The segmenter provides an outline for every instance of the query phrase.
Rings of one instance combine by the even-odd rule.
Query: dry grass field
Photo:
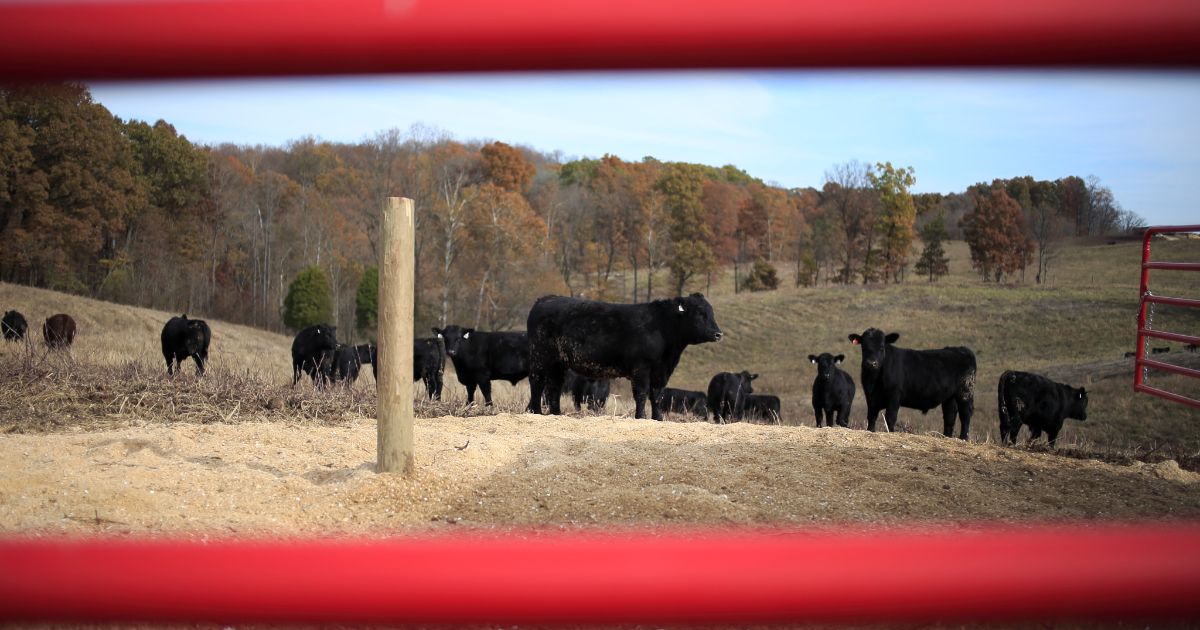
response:
[[[1132,362],[1121,357],[1133,348],[1140,244],[1082,242],[1062,251],[1047,286],[981,284],[970,271],[965,245],[952,243],[952,275],[935,283],[913,280],[899,286],[793,288],[764,293],[733,295],[731,278],[719,277],[708,292],[726,340],[687,349],[671,385],[703,390],[713,372],[747,369],[761,374],[755,390],[782,396],[784,426],[708,424],[677,416],[662,424],[633,419],[628,384],[619,382],[605,416],[536,417],[523,414],[528,385],[496,385],[496,410],[465,406],[465,392],[448,364],[445,402],[417,402],[420,473],[413,480],[373,474],[375,386],[368,373],[350,390],[315,391],[308,382],[291,388],[289,337],[214,321],[209,375],[167,377],[158,346],[160,326],[172,315],[0,283],[0,308],[24,311],[35,330],[48,315],[66,311],[80,323],[76,343],[70,354],[47,354],[38,343],[0,345],[0,531],[301,533],[394,531],[462,524],[477,526],[708,523],[806,523],[1071,519],[1200,516],[1200,412],[1131,391]],[[980,375],[972,444],[940,438],[940,415],[901,410],[898,435],[811,428],[809,353],[845,353],[845,367],[858,381],[859,355],[845,336],[872,326],[899,332],[904,347],[970,346],[978,356]],[[1006,368],[1036,371],[1090,390],[1089,420],[1068,422],[1058,448],[996,445],[995,381]],[[1198,314],[1158,312],[1155,320],[1183,333],[1200,331]],[[1163,277],[1152,284],[1166,292],[1196,296],[1200,279]],[[1200,260],[1200,242],[1163,243],[1160,256]],[[1154,375],[1166,387],[1200,396],[1197,382]],[[1170,360],[1200,366],[1200,359],[1171,344]],[[861,390],[852,415],[852,428],[866,425]]]

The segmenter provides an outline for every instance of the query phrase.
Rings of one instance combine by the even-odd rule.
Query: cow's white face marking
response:
[[[680,305],[678,307],[678,312],[682,313],[685,312],[684,306]]]

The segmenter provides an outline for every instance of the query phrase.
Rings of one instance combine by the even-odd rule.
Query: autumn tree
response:
[[[869,187],[869,167],[857,161],[834,165],[825,174],[825,182],[821,192],[822,204],[836,221],[844,241],[842,270],[840,280],[844,284],[850,284],[860,267],[870,275],[873,267],[870,255],[874,247],[875,211],[875,199]]]
[[[944,242],[950,238],[945,228],[944,218],[940,215],[927,223],[921,230],[921,236],[924,246],[919,258],[915,265],[915,270],[919,274],[928,276],[929,282],[933,282],[937,278],[947,274],[949,270],[949,260],[944,248]]]
[[[502,142],[497,141],[483,146],[480,151],[483,164],[484,177],[493,184],[506,191],[524,194],[529,191],[536,170],[525,157],[521,151]]]
[[[971,252],[973,268],[979,271],[984,280],[1000,282],[1005,274],[1011,274],[1022,268],[1032,247],[1032,241],[1028,236],[1020,206],[1002,187],[992,188],[988,195],[977,195],[975,211],[965,216],[963,220],[964,233]]]
[[[878,196],[880,206],[875,221],[875,231],[878,235],[879,261],[881,275],[885,282],[892,281],[899,282],[907,265],[907,259],[915,234],[916,205],[908,189],[916,183],[912,167],[894,168],[889,161],[876,164],[874,169],[868,171],[867,176]]]
[[[689,165],[676,163],[667,165],[657,187],[663,193],[668,219],[672,250],[668,265],[670,270],[676,296],[682,296],[686,282],[695,276],[708,273],[716,263],[709,240],[711,236],[710,228],[704,221],[704,208],[701,200],[704,178],[700,172]]]
[[[289,286],[283,305],[283,322],[289,329],[297,331],[312,325],[329,322],[332,318],[332,304],[328,279],[320,268],[314,265],[301,271]]]

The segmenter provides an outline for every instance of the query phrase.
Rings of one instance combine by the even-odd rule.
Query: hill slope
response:
[[[1070,424],[1060,453],[949,440],[923,434],[940,427],[940,419],[902,410],[901,428],[917,436],[807,427],[632,421],[626,384],[609,410],[621,417],[536,417],[520,414],[527,388],[498,387],[498,411],[463,407],[464,389],[447,373],[448,402],[418,406],[417,438],[420,473],[412,480],[373,474],[375,390],[369,375],[350,391],[317,392],[307,385],[291,388],[288,337],[215,321],[211,374],[166,379],[158,347],[158,331],[170,315],[0,283],[0,307],[21,309],[36,326],[50,313],[68,311],[81,323],[73,358],[46,355],[37,345],[0,344],[0,530],[141,531],[274,533],[375,532],[463,523],[477,526],[700,523],[900,522],[905,520],[1066,519],[1200,516],[1200,477],[1164,458],[1177,456],[1193,467],[1200,444],[1196,412],[1131,392],[1123,352],[1131,348],[1137,282],[1122,271],[1137,250],[1125,245],[1077,246],[1063,253],[1059,282],[1052,287],[979,285],[962,267],[963,248],[957,248],[958,274],[934,285],[913,282],[897,287],[826,287],[747,295],[715,290],[710,295],[728,340],[689,348],[671,385],[701,389],[716,370],[749,368],[762,373],[758,389],[783,395],[787,423],[808,425],[809,352],[847,353],[846,369],[857,377],[858,358],[844,336],[871,326],[900,331],[909,347],[973,346],[982,374],[974,437],[986,441],[995,430],[994,381],[1004,369],[1030,369],[1086,385],[1093,394],[1088,422]],[[1102,277],[1094,285],[1070,280],[1082,272]],[[855,426],[863,426],[861,391],[853,416]],[[1140,464],[1127,456],[1150,453],[1157,464]]]

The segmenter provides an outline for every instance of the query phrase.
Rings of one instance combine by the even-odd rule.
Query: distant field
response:
[[[846,354],[845,368],[858,382],[860,353],[845,337],[873,326],[902,335],[899,345],[918,349],[963,344],[975,350],[980,368],[972,438],[995,441],[998,430],[995,383],[1005,369],[1040,372],[1090,391],[1089,421],[1069,421],[1059,442],[1063,447],[1121,453],[1167,452],[1185,460],[1200,455],[1200,412],[1131,391],[1132,362],[1121,357],[1133,348],[1141,243],[1127,240],[1111,246],[1102,241],[1070,243],[1051,267],[1049,284],[983,284],[971,269],[965,243],[950,243],[951,274],[934,283],[912,278],[902,285],[795,288],[785,264],[783,288],[773,292],[733,294],[732,271],[716,277],[708,294],[726,337],[722,342],[688,348],[670,385],[703,391],[713,373],[746,369],[760,374],[755,390],[782,397],[784,424],[810,424],[813,418],[809,400],[814,370],[805,357],[811,353]],[[119,366],[148,378],[165,371],[157,336],[170,314],[0,283],[0,308],[24,311],[39,341],[41,320],[56,312],[68,312],[80,323],[73,355],[82,363]],[[211,370],[216,377],[310,403],[311,388],[290,389],[290,337],[212,320]],[[464,409],[465,392],[447,363],[447,402],[417,405],[419,415],[488,413],[480,408]],[[1159,292],[1200,296],[1200,279],[1177,273],[1156,272],[1151,285]],[[494,396],[501,411],[520,412],[527,401],[527,384],[496,383]],[[941,414],[902,410],[899,430],[922,433],[941,431]],[[1159,309],[1155,323],[1180,332],[1200,332],[1200,314]],[[1156,243],[1155,252],[1160,259],[1200,260],[1200,241]],[[633,415],[629,386],[624,380],[615,387],[608,414]],[[373,414],[373,379],[365,374],[354,389],[355,406]],[[1152,374],[1153,382],[1200,397],[1200,384],[1190,379]],[[0,358],[13,359],[23,352],[38,356],[40,343],[23,349],[14,344],[1,345]],[[853,427],[864,427],[866,410],[860,386],[851,419]],[[1197,363],[1198,357],[1182,353],[1178,343],[1172,345],[1170,360]]]

